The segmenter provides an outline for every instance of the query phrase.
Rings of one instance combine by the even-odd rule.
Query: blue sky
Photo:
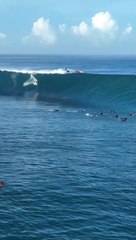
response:
[[[11,0],[0,0],[0,54],[17,54],[21,53],[28,54],[102,54],[136,54],[136,0],[68,0]]]

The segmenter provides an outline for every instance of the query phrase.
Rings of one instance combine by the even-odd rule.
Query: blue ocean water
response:
[[[0,180],[5,181],[5,187],[0,190],[0,239],[5,240],[15,239],[66,240],[123,240],[136,239],[136,183],[136,139],[135,135],[136,125],[136,77],[135,73],[136,57],[77,56],[7,56],[0,56],[0,167]],[[84,74],[74,74],[77,69],[83,70]],[[64,72],[65,67],[73,73],[68,74]],[[34,86],[32,76],[37,82]],[[26,82],[31,84],[23,86]]]

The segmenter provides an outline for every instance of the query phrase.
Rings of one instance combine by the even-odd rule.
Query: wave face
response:
[[[31,92],[37,92],[37,100],[43,100],[51,102],[58,103],[83,106],[90,107],[112,108],[115,107],[123,108],[127,107],[134,108],[136,104],[136,75],[124,75],[94,74],[86,74],[88,73],[80,74],[71,73],[69,74],[52,72],[52,73],[37,72],[31,73],[33,72],[0,71],[0,95],[6,95],[25,96],[26,93]]]

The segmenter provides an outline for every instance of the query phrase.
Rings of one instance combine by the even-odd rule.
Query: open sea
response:
[[[110,240],[136,240],[136,56],[56,56],[34,55],[0,55],[0,180],[5,182],[4,187],[0,189],[0,240]]]

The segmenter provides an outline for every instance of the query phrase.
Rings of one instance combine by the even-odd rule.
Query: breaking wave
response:
[[[6,95],[25,96],[25,93],[32,92],[37,92],[37,100],[43,100],[57,103],[84,106],[89,107],[87,106],[102,107],[127,107],[125,106],[136,107],[136,75],[123,75],[119,74],[115,75],[111,74],[91,74],[87,73],[81,74],[77,74],[73,72],[67,74],[65,70],[61,69],[56,70],[36,71],[37,72],[32,71],[2,70],[0,72],[0,95]]]

